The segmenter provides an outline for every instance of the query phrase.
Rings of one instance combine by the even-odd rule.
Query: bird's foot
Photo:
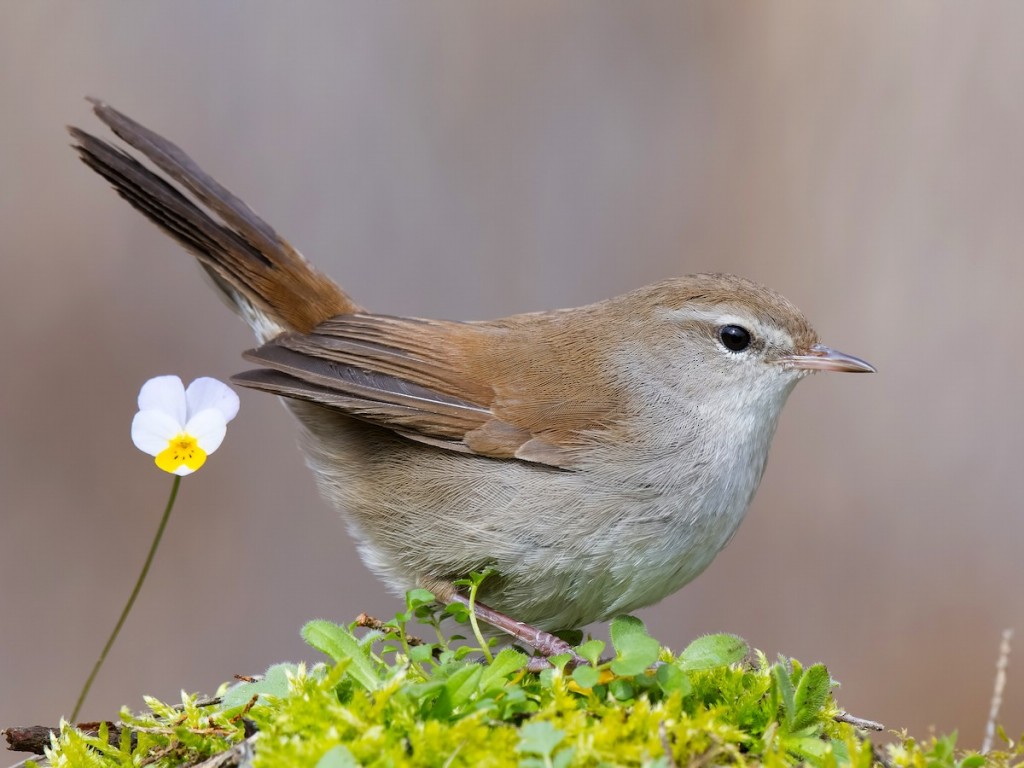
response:
[[[531,659],[527,666],[528,671],[536,672],[553,667],[548,659],[568,653],[569,659],[567,666],[571,668],[588,662],[576,652],[572,645],[553,634],[516,620],[478,601],[473,601],[472,606],[470,599],[457,592],[452,597],[451,602],[459,603],[475,613],[476,617],[489,625],[510,635],[520,642],[536,651],[540,655]]]

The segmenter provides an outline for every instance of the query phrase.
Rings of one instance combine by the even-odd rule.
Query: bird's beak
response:
[[[793,355],[783,358],[779,361],[785,366],[809,371],[859,372],[874,373],[876,368],[864,360],[838,351],[821,344],[814,344],[807,355]]]

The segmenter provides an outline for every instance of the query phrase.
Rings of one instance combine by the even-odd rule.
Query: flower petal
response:
[[[208,408],[194,415],[185,426],[185,432],[195,438],[198,445],[208,454],[212,454],[221,444],[225,436],[227,423],[221,411],[215,408]]]
[[[197,470],[204,464],[207,454],[197,444],[194,437],[182,434],[170,441],[167,448],[155,457],[155,462],[158,467],[166,472],[182,476],[189,474]]]
[[[182,431],[182,426],[169,414],[162,409],[140,410],[135,416],[132,423],[131,434],[133,442],[138,449],[155,457],[167,448],[170,440]]]
[[[189,418],[208,408],[214,408],[221,412],[226,422],[230,422],[237,414],[239,409],[239,399],[236,393],[224,383],[214,378],[208,377],[200,377],[191,382],[185,392],[187,404],[187,412]]]
[[[175,419],[180,428],[187,421],[186,401],[184,385],[178,376],[169,375],[151,378],[141,388],[138,398],[138,406],[140,411],[155,410],[163,411]]]

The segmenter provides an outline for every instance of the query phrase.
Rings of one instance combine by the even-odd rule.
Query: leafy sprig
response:
[[[654,641],[638,619],[623,616],[611,622],[611,645],[589,638],[575,649],[589,663],[569,668],[565,657],[538,675],[527,670],[528,655],[475,631],[466,611],[438,609],[430,593],[418,589],[406,595],[406,609],[387,622],[358,622],[345,626],[319,620],[305,625],[302,636],[327,659],[315,665],[277,664],[260,679],[226,688],[216,702],[203,705],[191,695],[174,707],[147,698],[148,714],[121,713],[121,730],[88,735],[64,724],[48,755],[56,766],[102,768],[145,764],[188,765],[218,754],[255,731],[253,766],[307,765],[334,768],[368,765],[568,767],[573,766],[669,766],[693,763],[750,766],[869,766],[881,755],[895,767],[975,768],[1019,764],[1024,752],[1019,743],[985,757],[956,750],[955,735],[920,743],[905,737],[882,751],[848,724],[835,721],[834,682],[823,664],[805,666],[790,658],[771,662],[734,635],[704,635],[676,654]],[[453,617],[471,628],[467,635],[443,632],[442,622]],[[412,636],[413,624],[434,633],[430,641]]]

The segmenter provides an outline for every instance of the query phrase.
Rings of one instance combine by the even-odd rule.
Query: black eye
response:
[[[742,327],[737,325],[726,325],[719,329],[719,337],[723,345],[728,349],[734,352],[739,352],[747,348],[750,344],[752,339],[749,331]]]

